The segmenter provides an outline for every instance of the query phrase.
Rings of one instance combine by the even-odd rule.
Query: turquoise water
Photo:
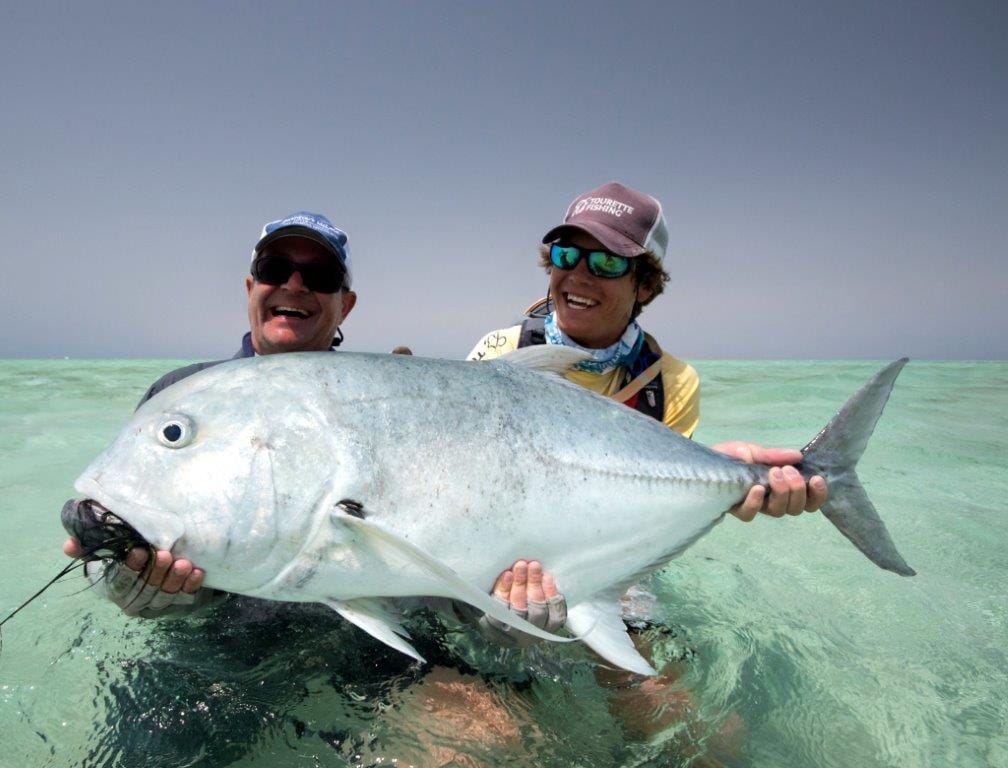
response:
[[[520,666],[511,652],[483,649],[462,625],[421,614],[413,629],[432,665],[420,671],[323,610],[230,606],[207,618],[177,622],[133,622],[85,591],[78,577],[56,586],[5,626],[0,661],[0,766],[231,765],[249,766],[456,765],[1008,766],[1008,478],[1004,448],[1008,426],[1008,363],[911,362],[904,371],[860,466],[862,479],[900,549],[919,576],[904,579],[874,568],[819,515],[743,524],[731,518],[651,581],[670,631],[649,633],[666,665],[663,686],[603,687],[578,652],[532,651]],[[5,615],[61,568],[59,510],[81,468],[115,436],[149,382],[174,365],[165,361],[28,361],[0,361],[0,616]],[[705,386],[701,442],[741,437],[775,445],[802,445],[879,365],[873,362],[786,362],[710,361],[697,364]]]

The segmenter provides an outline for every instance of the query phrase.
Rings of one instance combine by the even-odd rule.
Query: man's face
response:
[[[357,294],[345,289],[330,294],[311,291],[304,286],[300,273],[295,271],[283,285],[271,285],[255,281],[250,274],[245,280],[248,297],[248,309],[252,344],[257,354],[303,351],[324,351],[329,349],[337,328],[353,308]],[[302,237],[292,236],[278,239],[267,245],[261,253],[284,257],[295,264],[331,263],[337,258],[315,241]]]
[[[636,277],[633,271],[622,277],[613,279],[596,277],[588,271],[586,262],[583,257],[573,270],[567,270],[551,267],[549,285],[559,328],[576,342],[587,348],[601,349],[616,343],[624,332],[631,318],[635,301],[645,301],[650,295],[650,290],[636,285]],[[587,233],[574,230],[563,240],[580,248],[606,250],[605,246]]]

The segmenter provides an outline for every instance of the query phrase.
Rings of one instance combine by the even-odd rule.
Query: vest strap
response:
[[[624,403],[638,393],[660,375],[662,367],[662,360],[660,356],[657,360],[626,385],[610,397],[620,403]]]
[[[664,388],[662,378],[662,367],[661,363],[663,354],[661,347],[651,335],[645,332],[645,345],[649,352],[657,356],[657,360],[632,380],[626,382],[622,388],[609,397],[619,402],[625,403],[643,390],[647,389],[647,397],[639,397],[636,404],[636,410],[661,422],[664,420]]]

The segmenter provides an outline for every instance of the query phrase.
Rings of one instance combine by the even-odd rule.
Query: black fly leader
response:
[[[73,560],[40,589],[0,621],[0,628],[54,584],[77,569],[82,568],[89,562],[100,560],[124,561],[130,550],[136,547],[146,547],[149,552],[148,562],[143,574],[144,584],[148,582],[154,561],[155,550],[134,528],[95,501],[70,499],[66,502],[61,513],[61,520],[65,529],[80,543],[83,553]],[[0,650],[2,650],[2,637],[0,637]]]

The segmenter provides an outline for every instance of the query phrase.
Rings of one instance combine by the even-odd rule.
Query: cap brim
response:
[[[607,250],[618,255],[630,258],[638,257],[646,253],[647,249],[632,240],[620,232],[597,222],[588,221],[581,223],[566,223],[553,228],[543,237],[542,242],[546,244],[551,243],[566,233],[573,231],[583,232],[597,239]]]
[[[326,250],[337,258],[341,266],[345,267],[344,256],[336,249],[319,233],[307,227],[294,225],[278,229],[261,238],[254,247],[254,254],[258,253],[268,244],[282,238],[295,236],[309,239],[323,246]]]

